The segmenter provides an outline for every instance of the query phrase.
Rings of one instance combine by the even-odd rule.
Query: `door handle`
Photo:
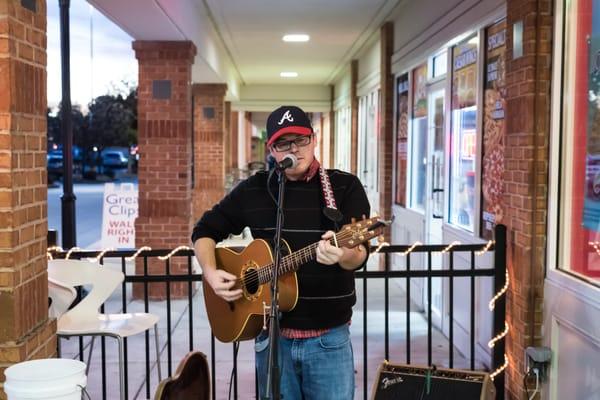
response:
[[[432,191],[432,195],[436,194],[437,193],[443,193],[444,189],[442,188],[433,188]],[[435,219],[443,219],[443,215],[436,214],[434,211],[431,216]]]

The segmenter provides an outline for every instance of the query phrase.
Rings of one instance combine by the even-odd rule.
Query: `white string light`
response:
[[[509,285],[509,278],[508,269],[505,274],[505,285],[501,288],[499,292],[495,294],[489,303],[489,310],[492,311],[494,310],[496,301],[503,295],[505,294],[508,289]]]
[[[385,242],[381,242],[378,246],[373,253],[375,254],[379,252],[383,247],[391,245],[389,243],[384,241]]]
[[[47,249],[47,259],[48,261],[53,260],[52,252],[54,251],[58,251],[60,252],[64,251],[62,247],[55,245],[48,248]]]
[[[486,245],[482,248],[482,250],[476,252],[475,254],[478,256],[480,256],[486,253],[489,249],[494,243],[494,241],[490,240],[489,240]]]
[[[509,326],[507,322],[505,320],[505,327],[504,331],[497,335],[488,342],[488,347],[491,349],[496,345],[494,344],[503,338],[508,334],[509,330]]]
[[[412,252],[416,247],[422,245],[422,242],[418,241],[417,241],[412,245],[404,252],[400,253],[403,256],[405,256]]]
[[[181,250],[193,250],[193,249],[187,246],[179,246],[173,250],[168,254],[165,256],[159,256],[158,258],[162,261],[168,260],[170,258],[175,254]]]
[[[65,259],[67,259],[68,260],[73,252],[77,251],[82,250],[82,249],[76,246],[72,248],[66,253]]]
[[[103,250],[94,258],[89,258],[90,262],[98,262],[107,252],[116,250],[113,248],[107,248]]]
[[[457,245],[459,245],[462,243],[459,241],[453,241],[453,242],[446,247],[446,248],[441,251],[441,253],[445,253],[449,251],[452,248]]]
[[[505,295],[508,289],[509,285],[509,274],[507,269],[505,272],[505,283],[503,287],[493,296],[489,303],[489,311],[494,311],[496,303],[501,296]],[[505,319],[505,329],[500,333],[493,337],[488,343],[488,348],[493,349],[498,341],[504,339],[508,335],[509,331],[509,326],[507,321]],[[505,352],[504,357],[505,361],[503,365],[499,366],[495,371],[490,374],[490,379],[493,381],[496,376],[507,368],[509,364],[508,357]]]
[[[504,360],[505,360],[504,364],[499,367],[493,372],[490,375],[490,379],[493,381],[496,376],[507,368],[509,364],[508,356],[505,353],[504,355]]]
[[[126,261],[132,261],[137,257],[138,257],[141,252],[146,251],[146,250],[150,251],[153,249],[149,246],[143,246],[135,252],[132,256],[126,258]]]

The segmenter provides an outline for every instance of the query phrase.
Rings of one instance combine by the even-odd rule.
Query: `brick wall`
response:
[[[141,155],[138,166],[139,196],[139,215],[136,221],[136,247],[147,245],[155,249],[162,248],[174,248],[180,245],[190,245],[191,221],[191,173],[190,162],[192,155],[191,104],[191,67],[196,51],[195,46],[190,42],[148,41],[135,41],[133,45],[139,65],[138,98],[138,142]],[[152,298],[162,298],[166,289],[163,285],[152,285],[150,294]],[[150,272],[164,273],[165,263],[154,260],[150,267]],[[172,287],[176,294],[185,285],[181,284]],[[172,265],[172,269],[184,268],[184,265]],[[134,294],[141,295],[137,286]]]
[[[240,168],[238,161],[239,143],[239,115],[237,111],[232,111],[230,118],[230,124],[231,146],[231,167],[235,169],[236,168]]]
[[[195,220],[201,217],[204,212],[209,209],[224,196],[224,184],[226,157],[225,107],[224,97],[228,86],[224,84],[193,84],[194,106],[194,165],[195,183],[193,193],[193,219]]]
[[[509,249],[508,254],[510,278],[513,283],[507,296],[507,313],[511,331],[506,343],[511,365],[506,375],[507,399],[521,399],[525,396],[522,383],[524,365],[523,356],[525,347],[540,344],[542,323],[543,276],[545,258],[547,207],[550,94],[551,43],[553,26],[552,2],[539,0],[508,0],[507,5],[507,46],[508,54],[507,77],[507,103],[505,169],[505,196]],[[519,21],[523,21],[523,57],[512,59],[512,25]]]
[[[225,170],[227,174],[233,166],[233,160],[234,156],[232,152],[233,144],[233,132],[231,128],[232,123],[231,104],[230,100],[223,103],[223,132],[224,136],[225,158],[224,160],[225,164]]]
[[[47,318],[47,280],[46,245],[47,223],[46,148],[46,1],[37,1],[35,12],[22,7],[20,1],[0,0],[0,274],[0,381],[4,380],[4,370],[12,364],[29,359],[52,357],[56,351],[55,321]],[[0,384],[0,400],[5,397]]]
[[[253,161],[252,158],[252,133],[253,129],[252,120],[252,112],[245,112],[245,132],[246,158],[246,162],[240,168],[247,168],[249,162]]]
[[[394,148],[393,137],[393,111],[394,93],[393,76],[391,72],[391,59],[393,52],[393,22],[386,22],[380,29],[381,40],[380,43],[381,48],[380,79],[380,114],[379,165],[379,183],[380,201],[379,208],[380,212],[385,219],[391,219],[391,210],[393,195],[392,187],[393,169],[393,152]],[[384,233],[386,238],[391,238],[391,228],[386,228]]]

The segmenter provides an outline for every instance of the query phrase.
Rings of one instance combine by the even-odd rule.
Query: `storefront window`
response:
[[[470,231],[474,230],[475,180],[475,163],[477,139],[476,130],[477,111],[476,106],[477,78],[477,62],[478,40],[476,35],[453,48],[452,105],[452,119],[450,149],[450,184],[449,223]]]
[[[397,90],[396,93],[397,97],[396,124],[396,182],[395,203],[402,206],[406,206],[405,196],[406,190],[407,147],[408,129],[408,110],[409,82],[408,73],[398,77],[396,86]]]
[[[559,234],[561,252],[559,266],[563,269],[596,284],[600,284],[600,0],[579,0],[568,3],[565,10],[565,25],[563,98],[572,99],[563,103],[564,120],[561,135],[563,145],[561,157],[564,166],[561,193],[561,227]]]
[[[426,190],[427,152],[427,112],[428,108],[427,99],[427,64],[425,63],[413,71],[413,114],[411,135],[410,170],[410,207],[420,211],[424,211]]]

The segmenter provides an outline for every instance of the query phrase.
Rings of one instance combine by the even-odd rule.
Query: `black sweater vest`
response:
[[[349,321],[352,314],[352,307],[356,301],[353,271],[344,270],[338,265],[325,265],[312,261],[300,267],[297,273],[299,286],[299,300],[294,310],[282,314],[281,326],[299,329],[319,329],[335,327]],[[267,172],[259,172],[241,183],[212,209],[206,212],[196,224],[192,236],[193,243],[200,237],[209,237],[218,242],[226,238],[230,233],[238,234],[248,225],[255,239],[264,239],[272,243],[276,221],[276,205],[267,191]],[[284,218],[282,236],[294,251],[319,241],[323,233],[328,230],[336,230],[335,224],[323,214],[324,201],[318,174],[308,182],[300,181],[287,181],[284,202]],[[368,201],[362,185],[355,176],[338,170],[327,170],[338,207],[344,217],[338,228],[356,218],[368,217],[370,212]],[[274,197],[278,194],[277,179],[273,176],[270,186]]]

